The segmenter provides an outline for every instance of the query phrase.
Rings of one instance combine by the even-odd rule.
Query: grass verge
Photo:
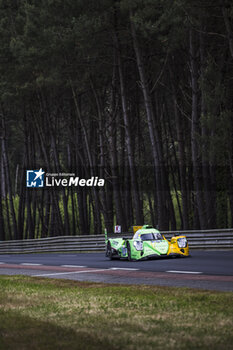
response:
[[[233,339],[233,293],[193,290],[194,289],[147,286],[124,286],[50,279],[36,278],[25,276],[0,276],[0,350],[23,350],[78,349],[82,350],[89,349],[113,350],[118,349],[195,349],[232,349]]]

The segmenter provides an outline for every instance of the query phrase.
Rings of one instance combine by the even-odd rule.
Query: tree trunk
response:
[[[8,195],[10,207],[11,216],[13,225],[14,239],[17,240],[18,238],[17,222],[16,219],[14,204],[12,193],[12,188],[10,172],[9,165],[8,154],[6,148],[6,140],[5,142],[6,129],[4,116],[2,116],[2,128],[3,132],[2,139],[2,147],[3,161],[5,166],[6,176],[6,180],[8,192]]]
[[[2,187],[0,184],[0,241],[4,241],[5,240],[5,236],[4,219],[3,214],[2,201],[3,197],[2,196]],[[2,177],[2,166],[0,169],[0,180]]]
[[[127,228],[126,222],[125,213],[123,209],[123,201],[121,192],[122,184],[120,181],[120,177],[119,170],[117,154],[117,139],[116,137],[118,120],[118,103],[116,91],[116,60],[117,62],[116,54],[116,50],[114,50],[113,65],[112,82],[110,98],[109,122],[108,133],[109,156],[110,160],[111,176],[111,189],[113,193],[114,204],[116,217],[116,224],[121,225],[123,232],[126,232]]]
[[[104,137],[105,132],[105,128],[104,126],[105,124],[103,120],[103,113],[100,102],[100,98],[99,97],[92,81],[91,79],[91,85],[95,99],[98,117],[98,123],[99,131],[98,129],[99,135],[98,134],[100,152],[99,159],[99,174],[100,178],[104,178],[105,177],[106,163],[105,157],[106,152],[104,140],[107,137]],[[108,232],[111,232],[113,228],[113,214],[111,211],[111,204],[109,207],[109,201],[107,201],[106,191],[107,183],[105,183],[105,188],[100,188],[99,191],[102,204],[103,205],[101,205],[105,223],[105,227],[106,227]]]
[[[143,217],[141,201],[139,192],[139,188],[137,178],[137,171],[134,158],[132,143],[132,139],[130,129],[130,122],[128,114],[126,98],[125,84],[124,80],[123,67],[121,57],[120,45],[117,33],[115,33],[115,41],[117,52],[117,56],[118,68],[120,83],[120,90],[122,109],[123,117],[124,121],[125,133],[126,148],[127,152],[129,166],[131,181],[131,186],[133,201],[133,205],[135,212],[136,223],[139,225],[143,223]]]
[[[225,25],[228,37],[230,53],[231,53],[232,58],[233,60],[233,31],[232,31],[230,22],[229,17],[229,12],[227,8],[226,7],[222,7],[222,12]]]
[[[70,77],[70,80],[69,80],[73,98],[74,103],[77,117],[80,123],[84,138],[85,145],[90,168],[90,174],[91,176],[95,176],[94,172],[93,174],[94,168],[93,160],[92,158],[91,151],[88,139],[87,131],[82,118],[81,112],[79,106],[77,97],[75,89],[73,85],[72,79]],[[102,229],[102,226],[100,217],[101,209],[101,205],[96,190],[94,186],[92,186],[92,191],[94,202],[93,208],[94,212],[93,211],[95,223],[95,232],[100,233],[101,233]]]
[[[23,239],[24,237],[24,229],[25,211],[25,198],[26,194],[25,179],[25,152],[24,154],[24,158],[22,166],[20,170],[20,174],[21,173],[19,185],[20,185],[19,194],[18,216],[18,231],[19,239]]]
[[[159,137],[157,133],[155,137],[154,125],[153,127],[154,114],[151,97],[147,81],[141,52],[138,41],[135,25],[131,14],[130,13],[131,30],[135,54],[136,55],[137,65],[139,73],[142,91],[143,92],[144,102],[146,112],[150,138],[152,149],[153,158],[155,170],[156,180],[156,191],[157,203],[156,205],[158,213],[158,223],[159,229],[163,230],[167,228],[167,223],[165,217],[165,206],[162,182],[160,151],[159,148]]]
[[[203,120],[201,125],[202,149],[202,173],[203,179],[204,197],[206,209],[206,228],[214,228],[216,225],[215,198],[213,189],[211,185],[210,176],[210,166],[208,154],[208,146],[207,142],[209,134],[204,121],[207,115],[207,110],[206,106],[204,93],[204,89],[202,87],[201,96],[201,115]],[[205,51],[205,45],[203,33],[201,31],[200,36],[200,48],[201,70],[201,74],[203,77],[206,64],[206,57],[207,55]],[[206,29],[202,27],[203,31]]]
[[[171,68],[170,70],[171,81],[172,91],[172,101],[174,110],[174,114],[176,123],[176,129],[178,145],[178,163],[180,178],[180,184],[182,203],[182,219],[183,227],[181,227],[185,230],[189,229],[189,225],[188,202],[187,194],[186,175],[186,164],[185,147],[184,136],[183,125],[182,120],[178,111],[177,105],[177,101],[176,92],[174,85],[174,78]]]
[[[190,39],[189,37],[190,45],[190,72],[191,78],[192,100],[192,111],[191,134],[191,142],[192,156],[193,170],[194,188],[196,196],[197,207],[198,213],[201,229],[206,229],[206,219],[204,203],[203,199],[202,186],[202,179],[201,181],[202,173],[202,168],[201,164],[198,144],[199,128],[199,123],[198,100],[198,76],[197,53],[197,49],[195,43],[195,35],[193,29],[190,29]]]

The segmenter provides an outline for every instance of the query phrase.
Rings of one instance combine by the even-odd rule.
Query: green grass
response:
[[[126,349],[212,349],[232,349],[233,337],[233,293],[226,293],[177,288],[142,286],[122,286],[64,280],[59,280],[17,276],[0,276],[0,350],[11,350],[74,349],[99,349],[103,350]]]

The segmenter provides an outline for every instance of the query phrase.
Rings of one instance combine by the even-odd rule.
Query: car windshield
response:
[[[161,234],[159,233],[148,233],[146,234],[142,234],[141,236],[141,240],[144,241],[160,240],[164,239],[163,238]]]
[[[153,233],[149,233],[145,234],[142,234],[141,236],[141,240],[144,241],[150,241],[155,239]]]

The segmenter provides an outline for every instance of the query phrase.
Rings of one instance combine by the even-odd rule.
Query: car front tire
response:
[[[106,255],[111,261],[112,259],[112,251],[110,242],[107,243]]]
[[[127,247],[128,257],[128,261],[132,261],[131,254],[131,250],[129,242],[127,242]]]

